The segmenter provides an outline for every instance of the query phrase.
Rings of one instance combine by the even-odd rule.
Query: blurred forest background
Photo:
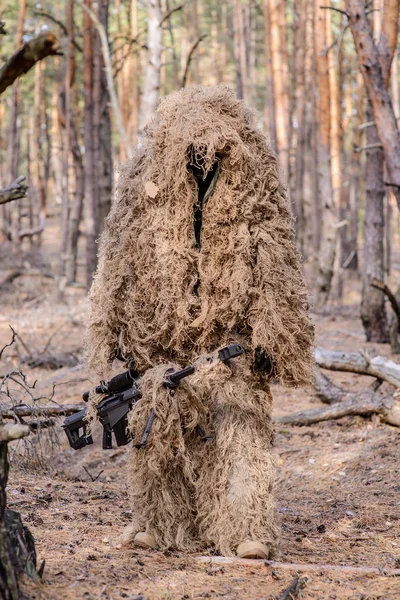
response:
[[[400,195],[400,141],[397,123],[400,113],[398,42],[399,0],[333,0],[330,5],[319,0],[114,0],[57,0],[50,2],[3,0],[0,15],[4,23],[0,37],[0,64],[6,66],[19,48],[41,36],[54,36],[52,56],[36,62],[27,74],[0,91],[0,167],[1,237],[5,251],[21,256],[44,244],[50,224],[59,250],[58,264],[51,266],[67,285],[77,281],[89,288],[96,265],[96,242],[112,201],[115,178],[114,165],[132,154],[161,97],[191,83],[226,83],[257,111],[259,122],[277,150],[290,195],[299,247],[303,255],[316,309],[326,308],[328,302],[343,303],[344,283],[363,281],[361,314],[367,341],[388,342],[390,335],[385,308],[388,280],[392,286],[392,303],[395,307],[399,215],[395,197]]]

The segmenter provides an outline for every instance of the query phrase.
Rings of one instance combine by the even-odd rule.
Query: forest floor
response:
[[[400,577],[390,570],[400,569],[400,431],[373,418],[348,417],[306,427],[277,427],[275,453],[277,468],[277,503],[282,532],[280,565],[270,565],[253,561],[223,564],[200,562],[196,556],[177,553],[148,552],[121,546],[120,537],[131,516],[126,473],[129,466],[129,448],[102,451],[100,431],[95,430],[96,444],[77,452],[69,448],[59,425],[10,447],[11,466],[8,493],[8,507],[19,511],[35,537],[39,565],[45,560],[43,582],[37,585],[28,580],[23,581],[24,598],[40,600],[119,600],[168,600],[210,598],[262,600],[291,598],[285,591],[298,575],[308,579],[299,599],[355,600],[400,599]],[[21,338],[2,354],[2,373],[21,366],[29,382],[37,381],[35,394],[50,398],[60,403],[82,402],[79,395],[93,384],[83,366],[70,366],[52,370],[21,364],[26,354],[37,355],[47,346],[46,353],[81,356],[87,304],[83,288],[64,287],[62,280],[39,276],[36,269],[51,270],[52,264],[40,264],[40,255],[32,251],[31,258],[3,255],[0,283],[3,310],[0,319],[0,348],[11,340],[10,324]],[[358,282],[349,282],[342,308],[332,308],[327,315],[314,315],[318,344],[331,349],[356,350],[368,348],[368,352],[390,356],[389,345],[366,344],[359,316]],[[321,405],[312,388],[286,389],[274,384],[274,415],[278,416]],[[371,378],[343,373],[330,373],[335,382],[349,389],[360,389],[371,384]],[[10,278],[16,269],[27,270],[30,274]],[[15,400],[27,400],[17,389],[15,385]],[[383,384],[382,391],[389,391],[390,386]]]

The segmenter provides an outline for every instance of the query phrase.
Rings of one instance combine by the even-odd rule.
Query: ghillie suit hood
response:
[[[193,86],[172,94],[162,101],[152,122],[145,130],[142,145],[134,157],[125,161],[121,167],[117,195],[100,241],[98,268],[90,294],[91,310],[87,346],[90,366],[104,373],[116,355],[134,361],[139,372],[163,362],[190,363],[194,356],[211,351],[237,339],[249,350],[262,349],[272,358],[275,378],[292,386],[310,380],[313,330],[308,317],[307,292],[295,243],[294,230],[285,189],[280,178],[276,157],[265,137],[257,128],[254,115],[226,86]],[[199,189],[206,182],[209,187],[199,207]]]

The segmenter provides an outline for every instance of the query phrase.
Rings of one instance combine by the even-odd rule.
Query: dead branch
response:
[[[361,352],[355,352],[347,353],[329,350],[319,347],[315,351],[315,359],[317,364],[322,368],[335,371],[343,371],[372,376],[381,379],[390,383],[396,387],[400,387],[400,365],[389,359],[380,356],[370,357],[366,354]]]
[[[10,58],[0,69],[0,94],[4,92],[17,78],[26,73],[39,61],[51,55],[62,55],[59,49],[59,42],[52,33],[48,32],[39,35],[27,42],[14,54]]]
[[[0,360],[1,360],[4,350],[8,347],[12,346],[15,341],[16,335],[16,333],[14,329],[9,325],[10,328],[12,332],[12,338],[10,343],[4,345],[3,347],[0,351]]]
[[[29,435],[30,431],[30,427],[26,425],[16,424],[0,424],[0,445],[16,440],[20,439]]]
[[[184,71],[184,75],[183,75],[181,87],[184,88],[186,85],[188,75],[191,62],[193,55],[195,51],[199,45],[207,36],[206,34],[202,34],[193,45],[188,54]]]
[[[8,283],[11,283],[15,279],[21,276],[40,276],[56,280],[60,280],[60,278],[52,273],[47,271],[42,271],[38,269],[32,269],[28,270],[22,269],[17,269],[8,274],[0,283],[0,289]]]
[[[318,8],[323,9],[331,10],[337,12],[338,12],[346,16],[347,18],[348,14],[345,12],[347,11],[342,10],[342,9],[330,6],[321,6]]]
[[[166,13],[163,17],[160,22],[160,26],[167,20],[172,16],[172,14],[179,11],[183,8],[184,8],[184,3],[173,8]]]
[[[384,422],[395,426],[400,427],[400,405],[392,398],[365,391],[358,394],[353,394],[353,399],[347,400],[324,407],[313,409],[304,410],[287,416],[278,418],[276,421],[282,425],[294,425],[303,426],[333,419],[339,419],[346,416],[369,416],[373,414],[379,414]],[[347,392],[345,397],[352,397],[351,393]]]
[[[339,387],[334,385],[332,381],[321,372],[318,366],[315,366],[314,373],[314,387],[318,397],[322,400],[321,401],[327,404],[333,404],[342,401],[345,393],[344,390]]]
[[[383,571],[378,567],[362,566],[341,565],[305,563],[286,563],[267,560],[265,561],[257,559],[243,559],[235,557],[211,556],[200,556],[195,558],[196,562],[210,564],[254,566],[263,567],[267,566],[275,569],[279,569],[304,572],[311,571],[311,572],[332,571],[347,573],[373,574],[381,576]],[[384,572],[386,576],[396,576],[400,575],[400,568],[393,569],[385,567]]]
[[[30,355],[21,357],[21,362],[32,368],[39,368],[39,367],[50,370],[56,370],[65,367],[73,367],[80,363],[77,356],[73,354],[53,354],[42,352],[35,355],[31,354]]]
[[[378,143],[374,143],[354,148],[354,152],[358,153],[364,151],[377,148],[382,148],[382,145],[379,141]]]
[[[23,183],[25,176],[20,176],[15,180],[7,187],[3,189],[0,189],[0,205],[25,197],[27,193],[28,186]]]
[[[80,404],[56,405],[36,406],[32,406],[24,404],[11,407],[4,408],[0,406],[0,417],[8,419],[18,417],[18,418],[31,417],[48,417],[67,416],[75,413],[85,408],[85,406]]]
[[[40,11],[34,11],[34,15],[37,16],[45,18],[49,20],[59,26],[65,36],[68,37],[68,32],[67,28],[64,23],[52,15],[48,13]],[[78,51],[82,53],[83,51],[82,47],[78,44],[74,38],[72,42],[74,46]]]
[[[395,313],[400,327],[400,307],[395,296],[388,286],[382,281],[375,278],[371,281],[371,286],[382,291],[388,298],[394,312]]]
[[[46,219],[45,215],[40,214],[39,222],[37,226],[32,228],[26,228],[19,231],[17,235],[20,240],[26,237],[31,237],[42,232],[45,228],[46,223]]]

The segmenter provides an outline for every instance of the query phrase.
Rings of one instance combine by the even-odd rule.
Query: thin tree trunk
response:
[[[69,99],[68,106],[68,111],[66,111],[66,120],[68,121],[67,132],[68,138],[66,142],[68,150],[71,150],[72,156],[75,188],[71,205],[68,212],[68,227],[65,253],[64,272],[68,283],[76,281],[77,275],[77,257],[78,251],[79,229],[82,213],[84,194],[84,172],[82,156],[78,140],[75,116],[76,108],[76,101],[73,106],[72,99],[76,100],[76,94],[72,94],[74,82],[75,64],[73,17],[73,3],[69,1],[67,9],[67,17],[66,22],[69,42],[66,85],[69,89],[68,95]]]
[[[316,19],[315,26],[315,44],[318,94],[317,99],[317,138],[318,160],[318,190],[322,209],[321,214],[322,219],[321,226],[321,242],[319,251],[318,272],[316,283],[316,306],[321,309],[325,306],[330,292],[333,273],[333,268],[336,249],[337,221],[332,184],[330,162],[330,131],[331,111],[327,48],[327,11],[320,8],[320,0],[315,0]]]
[[[144,88],[141,103],[139,121],[139,131],[141,135],[146,124],[150,121],[156,110],[159,97],[160,87],[161,60],[162,46],[162,30],[161,23],[162,17],[160,0],[147,0],[148,35],[147,40],[148,54]]]
[[[388,174],[389,182],[396,197],[397,203],[400,208],[400,135],[392,103],[385,82],[385,64],[389,63],[389,71],[391,59],[381,62],[380,58],[394,50],[393,40],[397,40],[397,33],[399,4],[397,0],[388,0],[385,4],[385,15],[382,22],[384,26],[379,45],[383,47],[378,50],[374,43],[363,0],[346,0],[346,11],[349,17],[349,21],[355,44],[359,62],[359,67],[362,72],[369,100],[371,104],[378,135],[383,148]]]
[[[96,166],[94,155],[94,138],[93,134],[94,124],[94,101],[93,97],[94,91],[93,73],[94,29],[90,15],[85,11],[83,17],[83,47],[85,59],[83,73],[84,94],[85,98],[84,113],[85,126],[84,131],[85,161],[85,211],[86,255],[86,284],[89,289],[92,281],[93,274],[96,268],[97,258],[96,240],[98,231],[98,206],[95,192],[97,179]],[[85,5],[92,10],[92,0],[85,0]]]
[[[361,317],[367,341],[382,343],[388,342],[387,322],[384,302],[384,293],[370,285],[374,278],[384,280],[384,198],[385,194],[384,183],[384,157],[382,148],[376,147],[367,150],[366,169],[366,201],[364,221],[363,285],[361,312]],[[367,145],[380,143],[375,126],[367,128]],[[373,121],[373,111],[369,102],[366,113],[366,122]]]
[[[264,119],[266,131],[269,136],[275,151],[277,151],[277,140],[276,129],[274,93],[272,69],[271,35],[270,14],[270,0],[263,0],[264,41],[265,80],[265,100]]]
[[[46,192],[42,169],[43,169],[42,142],[42,130],[41,126],[42,122],[42,112],[41,108],[42,102],[41,86],[42,68],[42,63],[38,62],[35,66],[35,79],[34,102],[35,121],[34,128],[34,139],[36,175],[36,184],[39,197],[39,222],[37,228],[37,232],[39,236],[44,229],[46,218],[46,207],[47,201]]]
[[[283,51],[284,47],[282,21],[280,16],[285,9],[285,4],[284,0],[269,0],[269,8],[271,32],[271,47],[272,69],[275,103],[275,114],[276,124],[277,144],[280,162],[286,178],[289,176],[289,151],[288,128],[288,98],[285,77],[287,70],[287,57]]]
[[[294,206],[294,212],[296,219],[296,228],[297,240],[300,251],[304,254],[305,243],[304,194],[304,171],[306,150],[305,141],[305,107],[306,103],[305,82],[305,60],[306,46],[305,31],[307,15],[306,8],[306,0],[299,0],[295,5],[294,56],[295,90],[294,94],[297,129],[293,130],[297,133],[294,175],[294,188],[292,194]]]
[[[234,0],[233,7],[233,26],[234,48],[234,56],[236,76],[236,92],[238,97],[242,99],[244,98],[244,76],[243,67],[241,59],[242,58],[241,35],[241,4],[240,0]]]
[[[104,69],[104,63],[99,36],[96,36],[94,63],[94,123],[95,145],[95,162],[97,169],[96,191],[98,206],[98,223],[96,227],[96,236],[102,231],[104,224],[104,220],[108,214],[111,207],[112,179],[113,168],[111,126],[110,113],[109,107],[110,101]],[[109,0],[100,0],[98,3],[98,16],[106,32],[108,31],[108,8]]]
[[[361,174],[360,153],[353,151],[352,155],[351,164],[350,199],[350,224],[349,247],[349,252],[353,255],[349,263],[348,268],[357,271],[358,267],[358,216],[359,198],[361,194],[360,186],[361,180]],[[355,103],[355,110],[356,114],[354,140],[353,146],[356,148],[361,146],[362,134],[360,127],[364,121],[364,89],[362,76],[360,72],[357,75],[357,97]]]

